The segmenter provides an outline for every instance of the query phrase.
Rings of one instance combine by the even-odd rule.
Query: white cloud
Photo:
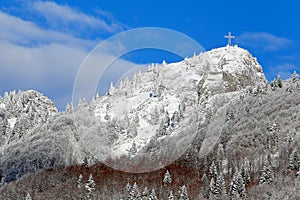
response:
[[[110,15],[105,12],[101,12],[101,16],[104,18],[97,17],[90,15],[88,15],[80,11],[66,5],[60,5],[54,2],[50,1],[37,1],[31,5],[33,10],[39,13],[46,18],[49,23],[54,26],[62,27],[62,25],[70,25],[74,28],[85,28],[100,29],[105,32],[112,33],[123,30],[124,29],[124,25],[117,21],[113,19]]]
[[[26,21],[18,17],[16,17],[0,11],[0,19],[1,27],[0,36],[0,40],[21,45],[33,45],[32,42],[36,45],[55,42],[60,43],[70,44],[82,46],[91,46],[92,42],[78,38],[56,31],[43,29],[36,24],[30,21]]]
[[[282,49],[289,48],[293,43],[290,39],[283,37],[276,36],[269,33],[261,32],[246,32],[236,38],[236,40],[239,44],[259,49],[266,51],[274,51]]]
[[[36,22],[25,20],[21,18],[7,13],[0,10],[0,22],[1,26],[0,37],[0,96],[6,91],[22,89],[34,89],[39,91],[50,97],[56,104],[59,108],[63,109],[66,102],[71,101],[73,85],[77,71],[82,62],[91,50],[99,41],[93,41],[80,38],[59,29],[56,30],[51,27],[43,27]],[[107,31],[111,31],[116,30],[116,27],[102,24],[99,25],[100,20],[80,12],[76,12],[67,6],[62,6],[63,9],[59,10],[51,16],[56,16],[58,21],[59,16],[63,18],[63,13],[67,14],[64,23],[76,23],[77,21],[82,24],[86,23],[90,26],[102,26]],[[61,7],[54,3],[46,2],[45,4],[41,3],[39,5],[41,10],[43,5],[50,5],[48,12],[49,16],[56,6]],[[118,50],[108,48],[108,52],[113,52]],[[90,77],[84,77],[87,79]]]

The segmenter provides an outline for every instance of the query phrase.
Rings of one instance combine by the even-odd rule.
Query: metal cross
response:
[[[228,45],[231,46],[231,40],[235,38],[235,36],[231,35],[231,32],[229,32],[228,35],[227,35],[223,37],[228,39]]]

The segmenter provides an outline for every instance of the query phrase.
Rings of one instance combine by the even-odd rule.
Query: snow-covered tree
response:
[[[131,184],[128,182],[126,186],[126,191],[129,193],[131,189]]]
[[[219,198],[225,195],[226,195],[226,185],[222,172],[218,177],[216,181],[215,188],[214,192],[215,196]]]
[[[292,81],[295,82],[296,82],[298,76],[295,70],[292,75]]]
[[[205,185],[204,186],[200,188],[200,190],[202,194],[203,197],[207,199],[208,199],[210,194],[209,181],[207,176],[206,173],[204,173],[201,178],[201,182]]]
[[[141,194],[136,183],[137,182],[135,182],[130,193],[128,197],[128,200],[140,200],[141,198]]]
[[[67,103],[65,110],[67,113],[68,111],[68,113],[73,111],[73,104],[71,103]]]
[[[242,165],[241,169],[241,173],[243,180],[243,184],[244,182],[245,186],[249,184],[250,182],[250,175],[248,166],[244,165]]]
[[[144,200],[145,199],[146,200],[149,194],[149,191],[147,187],[145,187],[142,193],[142,199]]]
[[[297,149],[293,150],[289,158],[288,169],[295,170],[299,170],[300,159],[299,158],[297,150],[295,150]]]
[[[210,193],[214,194],[215,190],[215,183],[214,178],[211,178],[210,185],[209,183]]]
[[[262,173],[259,180],[259,184],[270,184],[273,180],[273,174],[270,168],[268,167],[270,166],[264,165],[262,171]]]
[[[93,177],[91,173],[89,176],[89,178],[86,184],[85,183],[85,187],[87,191],[88,197],[89,199],[92,198],[93,194],[95,190],[95,185],[96,187],[95,180],[94,182]]]
[[[277,84],[279,88],[282,88],[282,81],[280,75],[278,75],[277,80]]]
[[[164,176],[163,183],[166,185],[170,184],[172,181],[171,175],[170,174],[168,170],[167,170]]]
[[[31,195],[30,197],[30,193],[27,193],[26,198],[24,199],[28,200],[32,200]]]
[[[135,155],[137,153],[137,149],[135,141],[133,141],[132,146],[129,150],[130,155]]]
[[[113,95],[115,91],[115,89],[112,82],[110,84],[109,91],[109,95]]]
[[[174,196],[172,191],[170,191],[170,193],[168,197],[168,200],[174,200]]]
[[[215,179],[218,175],[217,166],[216,167],[215,161],[212,161],[211,165],[209,169],[210,176],[214,177]]]
[[[78,179],[77,182],[77,187],[80,188],[82,187],[82,181],[83,177],[82,174],[80,174]]]
[[[158,200],[158,197],[156,196],[155,189],[153,188],[149,196],[148,200]]]
[[[157,135],[159,137],[164,136],[166,133],[166,129],[165,124],[163,118],[160,123]]]
[[[180,200],[189,200],[188,191],[187,193],[187,188],[184,184],[181,188],[180,186],[179,199]]]
[[[245,185],[243,182],[243,179],[241,174],[236,168],[236,171],[234,175],[233,179],[230,185],[230,188],[229,193],[231,197],[244,197],[246,196],[246,192]]]

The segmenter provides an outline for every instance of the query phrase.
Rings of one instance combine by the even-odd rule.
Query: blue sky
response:
[[[125,30],[141,27],[160,27],[172,29],[183,33],[196,40],[207,50],[218,47],[225,46],[227,42],[224,37],[230,30],[236,37],[234,43],[249,50],[258,59],[269,81],[279,74],[284,78],[288,77],[294,70],[300,71],[300,21],[300,1],[260,1],[256,0],[248,1],[203,1],[195,0],[191,1],[161,0],[142,1],[98,0],[59,0],[55,1],[17,0],[0,0],[0,96],[6,91],[22,89],[35,89],[50,97],[60,110],[64,109],[66,102],[71,102],[72,87],[77,70],[87,54],[95,45],[113,35]],[[142,52],[135,52],[123,58],[135,63],[161,62],[164,57],[168,62],[177,61],[179,57],[163,52],[147,50]]]

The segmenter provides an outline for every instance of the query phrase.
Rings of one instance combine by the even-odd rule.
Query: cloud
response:
[[[57,29],[43,24],[36,20],[30,20],[26,17],[21,17],[16,14],[14,15],[4,12],[0,9],[0,22],[1,26],[0,37],[0,96],[6,91],[23,89],[22,90],[32,89],[37,90],[50,97],[61,110],[64,109],[66,103],[72,101],[72,93],[73,85],[77,71],[84,59],[92,49],[101,40],[90,40],[83,37],[76,36],[58,28]],[[60,6],[51,2],[41,2],[35,5],[42,11],[43,5],[46,10],[46,14],[56,20],[62,19],[66,26],[70,27],[77,23],[94,28],[98,27],[102,27],[104,31],[115,31],[119,27],[109,24],[101,23],[101,19],[96,18],[75,10],[67,6]],[[116,50],[107,49],[107,53],[116,51]],[[55,6],[60,9],[55,13],[54,10]],[[103,54],[101,58],[112,55]],[[65,19],[63,14],[65,12]]]
[[[42,44],[51,43],[61,43],[77,45],[82,46],[91,46],[93,42],[71,36],[71,35],[49,29],[47,30],[40,27],[36,24],[30,21],[26,21],[18,17],[10,15],[1,11],[0,12],[0,21],[1,25],[0,40],[20,45],[31,46]]]
[[[260,32],[254,33],[256,32],[246,32],[236,38],[236,41],[241,45],[243,45],[263,50],[264,51],[274,51],[282,49],[289,48],[294,43],[289,39],[284,37],[280,37],[270,34],[271,33]]]
[[[33,10],[37,12],[44,17],[45,17],[49,24],[53,26],[53,27],[57,27],[61,28],[66,25],[70,28],[75,28],[84,29],[89,28],[94,30],[98,29],[104,32],[113,33],[124,30],[125,25],[124,25],[113,18],[112,15],[104,11],[98,12],[100,15],[96,17],[96,16],[86,14],[67,5],[60,5],[54,2],[50,1],[38,1],[30,5]]]

